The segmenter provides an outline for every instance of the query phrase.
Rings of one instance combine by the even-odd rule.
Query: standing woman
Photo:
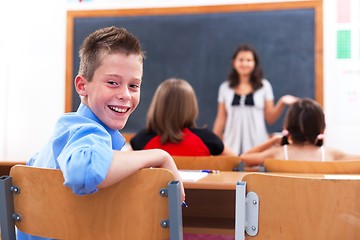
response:
[[[270,124],[274,123],[280,116],[285,106],[293,103],[298,100],[296,97],[289,95],[282,96],[275,106],[274,101],[274,96],[272,87],[269,81],[263,78],[263,72],[260,64],[258,55],[254,47],[250,45],[240,45],[233,54],[232,59],[232,69],[227,80],[220,85],[218,97],[218,110],[213,129],[214,133],[224,140],[224,144],[228,146],[232,151],[239,155],[251,148],[267,140],[268,136],[265,121]]]

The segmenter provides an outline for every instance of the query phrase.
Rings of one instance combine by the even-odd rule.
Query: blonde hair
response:
[[[195,121],[198,116],[198,105],[196,95],[191,85],[187,81],[182,79],[170,78],[161,83],[158,87],[155,93],[148,111],[147,116],[146,128],[158,134],[161,139],[161,144],[164,144],[168,142],[177,143],[183,140],[182,132],[183,128],[196,127]]]

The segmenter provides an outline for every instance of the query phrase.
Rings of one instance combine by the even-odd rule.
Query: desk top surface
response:
[[[184,187],[187,189],[203,189],[224,190],[235,190],[236,188],[236,184],[237,182],[242,180],[243,176],[244,176],[249,173],[245,172],[236,172],[226,171],[222,171],[218,173],[210,173],[205,177],[197,181],[184,181]]]
[[[197,181],[184,181],[184,187],[187,189],[202,189],[223,190],[235,190],[237,182],[242,181],[243,177],[252,172],[244,172],[226,171],[222,171],[218,173],[210,173],[206,176]],[[360,175],[352,175],[348,174],[344,175],[340,174],[311,174],[289,173],[256,173],[258,174],[281,175],[287,176],[302,177],[308,177],[324,179],[360,179]]]

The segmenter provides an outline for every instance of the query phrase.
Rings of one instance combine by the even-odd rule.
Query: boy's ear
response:
[[[85,96],[87,95],[86,86],[88,82],[83,76],[79,75],[77,75],[74,81],[75,85],[75,88],[77,92],[80,96]]]

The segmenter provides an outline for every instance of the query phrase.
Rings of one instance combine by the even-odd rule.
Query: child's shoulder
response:
[[[100,129],[102,131],[106,131],[105,127],[101,125],[101,124],[91,119],[81,115],[75,114],[77,113],[67,113],[58,119],[58,120],[56,124],[56,128],[59,129],[66,129],[70,131],[77,131],[81,130],[86,131],[96,131],[96,129]]]
[[[269,149],[269,154],[272,158],[279,159],[283,159],[284,157],[284,150],[282,145],[278,144],[275,145],[274,145],[270,148]]]
[[[349,154],[341,150],[330,147],[325,147],[326,160],[327,159],[336,160],[351,159],[356,158],[360,158],[360,156],[356,156],[351,154]]]
[[[97,122],[90,118],[86,117],[82,115],[77,114],[74,112],[70,112],[72,113],[66,113],[59,118],[58,121],[58,122],[69,123],[77,123],[90,124],[97,123]]]

